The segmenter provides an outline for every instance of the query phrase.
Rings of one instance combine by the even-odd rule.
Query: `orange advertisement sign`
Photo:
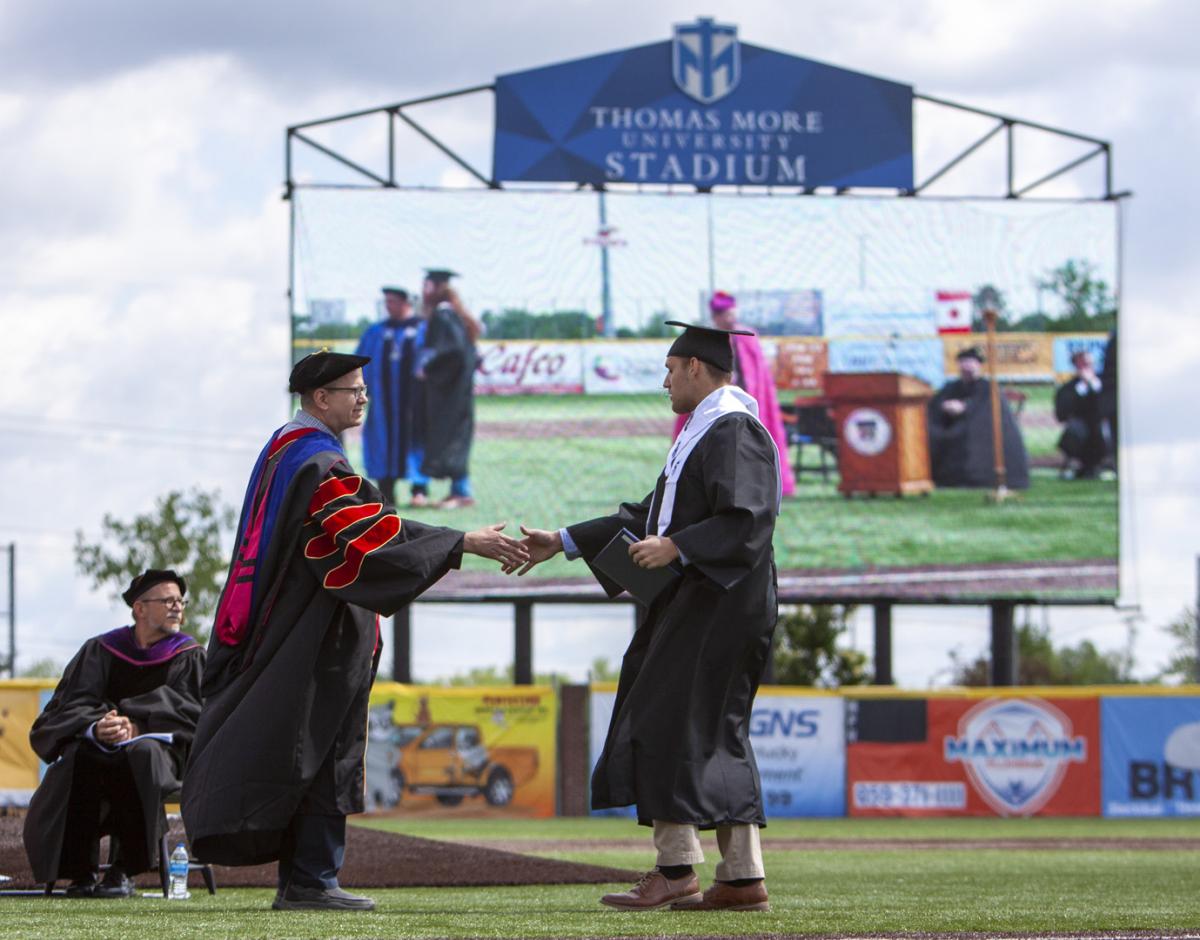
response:
[[[828,347],[826,341],[821,339],[781,339],[775,341],[775,382],[778,389],[822,391],[828,364]]]
[[[1054,816],[1098,815],[1100,808],[1099,698],[1044,699],[1033,697],[907,700],[899,710],[886,700],[857,703],[855,741],[847,746],[848,808],[851,816],[990,815],[1013,816],[1049,815]]]

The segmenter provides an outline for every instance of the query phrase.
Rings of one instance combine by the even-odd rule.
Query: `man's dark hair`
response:
[[[702,359],[698,360],[711,380],[717,381],[728,382],[732,380],[732,372],[723,370],[712,364]]]

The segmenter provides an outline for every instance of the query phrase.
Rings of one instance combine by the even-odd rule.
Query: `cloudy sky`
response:
[[[1187,0],[889,3],[861,0],[720,3],[705,9],[674,2],[353,3],[110,0],[103,4],[9,0],[0,23],[0,310],[8,355],[0,418],[8,443],[1,454],[0,541],[18,543],[19,662],[67,657],[83,639],[119,622],[123,612],[74,574],[70,542],[76,529],[94,533],[104,512],[128,517],[171,488],[216,487],[236,501],[261,439],[285,417],[287,206],[281,199],[283,130],[288,124],[491,81],[496,74],[667,38],[671,25],[705,13],[738,24],[742,40],[913,84],[920,92],[1090,134],[1114,143],[1116,188],[1135,192],[1125,211],[1122,390],[1126,433],[1125,600],[1140,605],[1139,667],[1150,673],[1167,655],[1159,627],[1195,598],[1200,505],[1200,425],[1191,410],[1200,393],[1200,332],[1191,324],[1200,196],[1185,171],[1200,148],[1200,62],[1194,53],[1200,6]],[[974,652],[986,642],[986,611],[903,611],[897,615],[897,672],[908,685],[938,681],[951,646]],[[535,647],[539,667],[580,671],[594,654],[616,659],[629,629],[616,611],[573,634],[546,620]],[[428,676],[508,657],[508,631],[492,626],[484,639],[458,625],[462,655],[434,647],[434,621],[458,624],[462,613],[418,612],[417,669]],[[1124,614],[1104,610],[1052,612],[1054,634],[1068,643],[1089,635],[1108,648],[1122,642]],[[486,115],[465,105],[430,123],[466,149],[486,152]],[[412,177],[455,182],[433,155],[412,153]]]

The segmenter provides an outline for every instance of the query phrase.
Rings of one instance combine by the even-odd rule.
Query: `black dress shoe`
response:
[[[65,895],[70,898],[90,898],[95,896],[95,892],[97,885],[96,877],[93,875],[86,878],[76,879],[71,882],[65,890]]]
[[[93,896],[99,898],[128,898],[134,894],[134,885],[130,878],[119,868],[113,867],[108,869],[102,881],[94,889]]]
[[[281,894],[277,894],[272,906],[275,910],[320,910],[369,911],[375,909],[375,903],[371,898],[350,894],[339,887],[331,888],[314,888],[295,885],[291,885]]]

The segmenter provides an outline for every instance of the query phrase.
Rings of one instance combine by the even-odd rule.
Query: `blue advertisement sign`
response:
[[[501,76],[496,79],[493,176],[498,180],[591,183],[688,183],[704,188],[716,185],[768,185],[913,188],[912,87],[741,42],[735,26],[703,18],[676,26],[671,40]]]
[[[863,340],[831,340],[828,345],[828,371],[832,373],[893,372],[914,376],[927,384],[936,391],[944,384],[945,376],[943,349],[941,339],[925,339]]]
[[[1099,374],[1103,368],[1108,341],[1107,337],[1066,336],[1055,338],[1053,344],[1053,368],[1056,373],[1075,373],[1075,367],[1071,360],[1077,352],[1086,351],[1091,353],[1095,370]]]
[[[1157,696],[1132,698],[1108,697],[1101,699],[1102,764],[1102,799],[1103,815],[1113,817],[1200,816],[1200,697]]]
[[[845,701],[839,697],[826,696],[760,695],[755,700],[750,722],[750,737],[761,779],[765,814],[769,817],[840,817],[846,814]]]

